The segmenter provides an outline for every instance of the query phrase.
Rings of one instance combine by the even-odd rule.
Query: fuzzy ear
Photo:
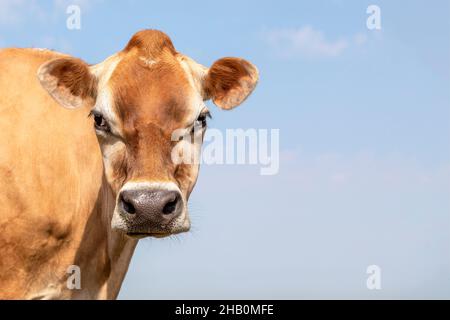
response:
[[[91,98],[95,99],[96,95],[97,83],[95,76],[91,73],[87,64],[81,60],[74,58],[58,58],[45,63],[38,69],[38,78],[41,84],[56,101],[65,108],[73,109],[82,106],[85,99]]]
[[[206,98],[211,98],[218,107],[228,110],[232,109],[242,103],[250,94],[256,86],[259,77],[257,68],[252,64],[244,59],[227,57],[228,58],[223,58],[215,62],[208,71],[204,80],[204,91],[206,95]]]

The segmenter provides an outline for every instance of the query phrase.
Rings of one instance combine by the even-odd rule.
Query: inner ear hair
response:
[[[205,91],[208,97],[211,98],[216,105],[223,109],[229,110],[241,104],[249,96],[256,86],[259,76],[257,68],[252,64],[244,59],[228,57],[217,61],[211,66],[205,79]]]
[[[66,108],[75,108],[80,107],[85,99],[90,98],[95,99],[97,94],[97,78],[90,72],[89,67],[86,63],[79,59],[73,58],[59,58],[50,61],[42,65],[38,71],[38,77],[42,85],[56,101]]]

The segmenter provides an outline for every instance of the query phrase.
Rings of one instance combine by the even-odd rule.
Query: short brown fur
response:
[[[112,133],[96,134],[92,122],[87,116],[104,90],[102,74],[112,60],[107,60],[92,68],[81,60],[54,52],[23,49],[0,50],[0,119],[2,143],[0,147],[0,284],[0,299],[113,299],[117,297],[137,241],[125,235],[124,230],[113,229],[111,224],[119,191],[127,181],[172,182],[177,185],[185,198],[189,198],[198,176],[198,164],[173,164],[170,154],[176,142],[170,138],[175,129],[191,127],[202,106],[198,100],[212,98],[219,107],[229,110],[242,102],[254,88],[258,77],[256,68],[245,60],[234,58],[219,59],[209,71],[176,51],[168,36],[157,30],[144,30],[135,34],[123,50],[111,57],[119,60],[106,86],[112,95],[111,108],[118,118],[117,125],[122,137],[113,137]],[[71,290],[67,287],[68,267],[74,265],[81,268],[81,290]],[[106,155],[102,152],[106,146],[115,150]]]

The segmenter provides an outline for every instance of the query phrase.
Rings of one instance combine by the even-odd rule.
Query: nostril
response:
[[[166,203],[162,210],[164,215],[168,215],[174,213],[177,208],[177,205],[179,201],[179,197],[177,196],[175,196],[175,199]]]
[[[131,214],[135,214],[136,212],[136,210],[132,203],[131,203],[127,201],[122,197],[121,198],[121,202],[122,208],[126,213]]]
[[[128,215],[128,218],[132,219],[140,217],[140,221],[144,221],[144,219],[157,223],[161,218],[166,219],[172,219],[176,216],[181,213],[183,201],[180,193],[175,191],[163,190],[144,190],[123,190],[120,194],[118,204],[119,209],[123,215]]]

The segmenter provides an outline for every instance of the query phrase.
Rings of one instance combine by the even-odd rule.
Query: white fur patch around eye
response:
[[[111,126],[111,130],[115,130],[119,131],[118,122],[119,124],[118,118],[113,109],[113,105],[114,103],[112,94],[109,85],[109,81],[114,71],[121,60],[121,57],[117,55],[113,55],[101,63],[92,67],[92,73],[99,79],[97,99],[93,109],[99,112],[104,116]]]
[[[188,57],[179,55],[178,60],[187,78],[192,89],[192,93],[188,99],[190,99],[188,104],[191,110],[189,119],[188,123],[189,122],[193,123],[197,118],[202,111],[207,108],[204,102],[202,85],[203,87],[203,78],[207,71],[207,68],[197,63],[193,60]]]

